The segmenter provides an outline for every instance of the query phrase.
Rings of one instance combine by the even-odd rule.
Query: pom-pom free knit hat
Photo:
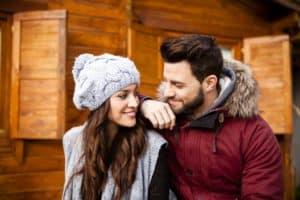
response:
[[[140,84],[140,76],[138,71],[135,65],[131,60],[127,58],[106,53],[99,56],[95,56],[91,54],[81,54],[76,58],[74,63],[72,72],[75,84],[74,94],[73,97],[73,101],[77,109],[82,109],[86,108],[92,111],[96,109],[102,105],[108,98],[116,92],[125,87],[131,84]]]

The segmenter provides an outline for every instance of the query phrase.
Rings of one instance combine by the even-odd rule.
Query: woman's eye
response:
[[[125,99],[127,96],[127,94],[122,94],[117,96],[120,97],[118,98]]]

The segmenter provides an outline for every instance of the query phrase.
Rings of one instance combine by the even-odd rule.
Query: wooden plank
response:
[[[57,96],[58,91],[58,87],[60,87],[60,81],[53,79],[55,80],[21,80],[20,83],[20,115],[33,110],[50,109],[56,109],[60,99],[58,95]]]
[[[244,40],[244,61],[251,66],[254,76],[258,81],[261,92],[259,107],[263,112],[262,115],[270,125],[276,134],[288,134],[292,133],[292,112],[291,89],[291,71],[289,43],[289,37],[285,35],[278,36],[270,36],[254,38],[248,38]]]
[[[60,30],[59,25],[60,22],[57,20],[52,20],[42,21],[39,19],[35,20],[27,21],[22,22],[21,29],[21,38],[25,38],[21,40],[21,54],[20,63],[21,67],[20,72],[20,76],[23,78],[58,78],[59,75],[57,71],[58,60],[57,58],[60,52],[58,42],[58,35]]]
[[[157,90],[158,84],[154,84],[144,83],[142,82],[139,90],[141,93],[147,96],[149,96],[153,98],[157,98]]]
[[[14,143],[15,149],[15,153],[14,151],[16,160],[17,161],[19,165],[23,163],[24,159],[24,141],[22,140],[15,140]]]
[[[135,63],[141,74],[141,79],[143,83],[156,84],[157,84],[161,81],[162,77],[162,63],[159,52],[159,47],[161,40],[159,36],[151,34],[147,34],[145,33],[132,30],[131,33],[131,47],[134,48],[130,50],[131,54],[130,56],[133,60]]]
[[[56,113],[57,111],[57,117],[56,121],[58,125],[57,130],[57,137],[60,139],[65,131],[65,127],[66,119],[65,117],[66,113],[66,64],[66,48],[67,44],[66,37],[67,32],[66,27],[66,20],[65,18],[59,21],[59,31],[60,29],[59,35],[59,39],[60,49],[58,59],[57,73],[60,74],[59,79],[60,85],[56,87],[58,88],[58,93],[55,95],[57,95],[60,102],[58,103],[57,104],[57,108]]]
[[[0,194],[3,193],[12,193],[27,192],[40,191],[55,190],[60,189],[63,187],[64,179],[64,172],[62,171],[52,171],[48,172],[33,173],[19,174],[10,174],[0,175]]]
[[[283,110],[276,111],[272,110],[264,110],[260,113],[267,122],[272,122],[272,124],[268,123],[270,124],[272,129],[277,135],[280,134],[286,134],[286,130],[285,127],[287,126],[286,121],[283,115],[278,114],[283,112]]]
[[[113,33],[120,33],[121,27],[127,26],[127,23],[117,20],[107,18],[103,17],[93,17],[82,15],[74,14],[70,14],[68,18],[68,29],[71,30],[78,30],[90,32],[109,33],[115,34]]]
[[[293,104],[292,95],[292,81],[291,62],[291,58],[290,43],[289,39],[286,39],[282,44],[282,49],[284,54],[283,57],[283,73],[285,76],[285,80],[284,89],[285,93],[283,93],[284,97],[285,103],[284,103],[287,109],[285,109],[283,114],[284,114],[286,125],[286,130],[287,130],[291,133],[293,133],[293,113],[292,108]]]
[[[55,109],[53,110],[49,109],[46,109],[42,110],[34,110],[26,112],[21,113],[20,117],[19,130],[19,137],[21,138],[34,139],[53,139],[57,138],[57,131],[58,127],[57,118],[57,110]]]
[[[69,14],[79,14],[84,16],[99,17],[104,17],[121,21],[126,21],[128,16],[127,9],[129,4],[129,0],[95,0],[91,1],[79,0],[65,0],[60,2],[54,1],[50,1],[48,5],[50,9],[67,9]]]
[[[82,46],[98,47],[105,48],[115,48],[113,49],[121,48],[125,48],[125,41],[121,39],[119,34],[117,33],[113,34],[113,33],[85,32],[81,31],[75,30],[69,30],[68,35],[69,40],[71,45]]]
[[[73,103],[73,88],[69,88],[67,95],[67,102],[66,113],[68,113],[68,115],[66,115],[66,121],[68,125],[67,127],[69,127],[66,130],[70,128],[72,127],[70,126],[69,125],[72,124],[73,126],[77,126],[83,124],[86,119],[87,119],[88,115],[88,111],[80,111],[76,109]]]
[[[156,1],[147,0],[143,1],[133,1],[132,8],[134,14],[132,21],[151,27],[167,30],[191,33],[199,33],[222,36],[233,37],[257,36],[260,35],[270,34],[271,30],[271,24],[269,23],[261,17],[256,15],[254,11],[232,0],[224,2],[222,1],[210,1],[206,0],[202,1],[190,1],[187,3],[177,0],[168,0]]]
[[[37,141],[33,140],[28,140],[30,141],[26,141],[26,155],[28,158],[31,157],[42,157],[40,158],[47,157],[51,158],[56,157],[61,157],[63,154],[62,141],[60,140],[41,140]]]
[[[2,129],[0,131],[0,158],[3,157],[12,156],[12,150],[10,142],[8,137],[9,137],[8,135],[9,133]]]
[[[19,104],[18,100],[19,98],[19,80],[20,52],[20,21],[14,21],[13,23],[13,27],[12,32],[13,30],[12,39],[13,44],[12,49],[12,63],[11,84],[11,89],[10,110],[10,125],[11,137],[17,137],[18,133],[18,126],[19,118],[18,120]]]
[[[25,1],[21,0],[11,0],[9,1],[0,1],[0,6],[1,10],[6,12],[9,13],[13,13],[36,10],[43,10],[48,8],[47,1],[41,1],[29,0]]]
[[[50,11],[33,11],[29,12],[17,13],[14,15],[14,20],[34,20],[38,18],[41,20],[58,19],[62,19],[66,18],[67,12],[66,14],[66,10],[52,10]]]
[[[38,172],[59,171],[63,171],[64,169],[64,157],[62,153],[60,156],[54,155],[53,157],[50,152],[48,155],[33,156],[29,156],[29,157],[25,154],[26,158],[22,164],[21,165],[16,161],[15,157],[9,156],[11,157],[1,157],[0,160],[0,173],[1,175],[5,174],[9,174],[30,173]]]
[[[11,67],[12,69],[11,58],[12,40],[11,31],[12,23],[11,18],[8,14],[1,13],[0,28],[1,26],[1,46],[2,50],[0,50],[1,55],[0,62],[0,82],[1,80],[0,89],[0,99],[1,97],[0,104],[0,111],[1,115],[0,120],[0,131],[1,129],[0,138],[0,157],[12,156],[12,150],[11,145],[9,139],[9,124],[10,120],[9,111],[9,106],[10,102],[9,99],[10,95]],[[7,51],[8,48],[11,51]]]
[[[272,23],[272,29],[273,33],[280,33],[284,31],[284,30],[291,29],[298,26],[299,18],[300,18],[298,13],[296,12],[292,12],[292,13],[284,17],[279,20],[276,20],[276,21]]]
[[[24,200],[28,199],[33,200],[42,200],[40,199],[47,200],[56,200],[61,198],[62,194],[62,189],[54,189],[52,190],[39,191],[27,192],[9,193],[0,193],[0,199],[3,200]]]
[[[95,55],[99,55],[105,53],[111,53],[113,54],[126,56],[126,49],[121,47],[113,48],[115,47],[105,47],[107,46],[98,47],[87,45],[83,46],[77,45],[73,45],[69,44],[67,48],[68,56],[67,62],[66,65],[66,76],[71,75],[72,67],[74,63],[76,57],[83,53],[90,53]]]

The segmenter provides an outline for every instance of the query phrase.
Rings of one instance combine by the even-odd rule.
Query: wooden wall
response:
[[[142,73],[142,80],[141,89],[148,95],[155,96],[157,85],[160,81],[162,77],[162,62],[159,53],[159,48],[160,44],[165,38],[186,33],[197,33],[211,35],[215,36],[220,44],[224,47],[234,50],[234,56],[241,60],[242,58],[242,53],[241,51],[243,38],[251,36],[268,35],[271,33],[271,28],[270,23],[263,18],[256,15],[255,11],[236,1],[230,0],[225,1],[215,0],[196,1],[190,0],[183,1],[177,0],[169,0],[157,1],[147,0],[139,1],[132,1],[132,24],[130,28],[129,55],[136,63]]]
[[[64,1],[56,0],[51,1],[44,1],[44,5],[37,7],[50,10],[55,9],[65,9],[68,11],[67,26],[67,52],[66,75],[67,103],[66,101],[66,130],[75,125],[79,125],[84,118],[84,113],[77,112],[72,102],[73,88],[73,80],[71,72],[71,68],[75,57],[81,53],[92,53],[99,54],[107,52],[123,55],[127,55],[127,34],[128,14],[127,0],[86,1],[82,0],[68,0]],[[61,140],[9,140],[9,130],[4,137],[0,137],[0,199],[3,200],[7,199],[11,200],[18,199],[60,199],[64,180],[64,156],[63,154]],[[16,4],[7,4],[7,11],[16,10],[20,13],[22,10],[12,6]],[[27,2],[23,10],[29,11],[30,4]],[[1,113],[5,119],[8,119],[8,112]],[[8,62],[7,77],[9,77],[10,66]],[[33,9],[36,9],[36,3],[34,3]],[[5,6],[0,9],[5,11]],[[10,58],[10,54],[5,56]]]
[[[78,0],[67,0],[65,1],[50,1],[49,5],[49,9],[65,9],[68,11],[67,32],[67,56],[66,71],[67,75],[66,79],[67,97],[67,103],[66,107],[67,113],[66,118],[66,125],[67,129],[73,126],[84,119],[85,115],[77,111],[74,106],[72,101],[73,89],[74,85],[71,70],[75,57],[82,53],[87,53],[100,54],[106,52],[122,55],[127,55],[127,43],[128,11],[127,4],[128,6],[128,0],[105,0],[107,1],[99,0],[92,1]]]
[[[178,0],[169,0],[157,1],[147,0],[139,1],[137,0],[132,2],[133,16],[133,21],[151,27],[183,32],[192,32],[212,35],[229,37],[230,38],[238,38],[245,37],[268,34],[270,33],[270,24],[261,17],[257,16],[257,13],[238,1],[230,0],[225,1],[219,0],[206,0],[200,1],[188,0],[184,1]]]
[[[66,129],[79,124],[84,120],[86,113],[78,112],[73,105],[72,101],[73,89],[73,81],[71,69],[75,57],[81,53],[91,53],[100,54],[106,52],[123,55],[129,55],[137,64],[142,73],[142,92],[152,96],[156,93],[155,89],[162,76],[162,65],[158,52],[159,44],[164,38],[178,34],[195,32],[205,34],[215,35],[222,45],[235,49],[235,57],[242,58],[241,43],[244,37],[267,35],[271,34],[271,25],[268,21],[261,17],[252,9],[234,0],[199,0],[162,0],[158,1],[148,0],[95,0],[91,1],[81,0],[40,0],[38,5],[38,9],[66,9],[68,13],[67,24],[67,47],[66,80],[67,99],[66,104]],[[8,140],[10,134],[8,129],[5,137],[0,137],[0,199],[60,199],[63,180],[64,158],[62,150],[61,140]],[[13,4],[2,5],[1,10],[10,12],[23,11]],[[24,10],[31,10],[28,0]],[[37,1],[33,1],[33,10],[37,7]],[[9,52],[6,56],[10,57]],[[9,60],[7,65],[9,69]]]

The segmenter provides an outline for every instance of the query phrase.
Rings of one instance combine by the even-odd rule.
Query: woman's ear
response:
[[[202,86],[204,91],[206,92],[210,92],[215,91],[217,90],[217,86],[218,78],[217,79],[216,75],[210,75],[206,77],[205,77],[203,81],[202,82]]]

